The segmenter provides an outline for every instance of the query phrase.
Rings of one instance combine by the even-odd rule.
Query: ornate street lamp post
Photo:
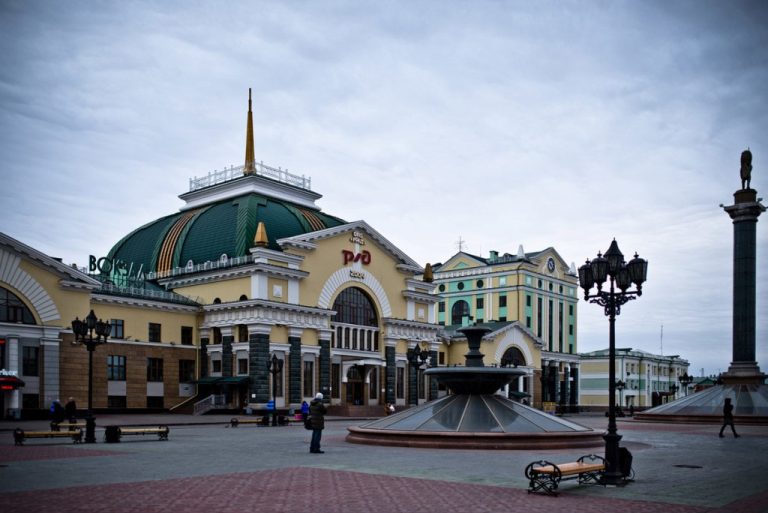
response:
[[[626,386],[625,382],[621,380],[617,380],[615,387],[619,392],[619,408],[621,409],[623,406],[623,393],[622,393]]]
[[[693,380],[693,377],[688,375],[686,371],[682,376],[679,377],[679,381],[685,391],[685,396],[689,395],[688,394],[688,387]]]
[[[282,359],[279,359],[274,353],[267,364],[267,369],[272,376],[272,394],[273,402],[272,421],[271,426],[278,426],[277,417],[277,404],[276,406],[278,376],[282,371],[284,363]]]
[[[111,330],[111,325],[97,318],[92,309],[83,322],[77,318],[71,324],[74,335],[77,342],[82,342],[86,347],[89,353],[88,384],[88,408],[86,414],[86,430],[85,443],[95,443],[95,419],[92,412],[93,372],[93,353],[96,347],[101,344],[106,343]],[[94,338],[94,331],[96,335]]]
[[[426,348],[422,348],[417,344],[414,348],[408,349],[406,354],[408,361],[412,367],[412,373],[410,374],[409,385],[409,404],[416,405],[418,404],[418,372],[420,368],[426,364],[429,358],[429,352]]]
[[[628,263],[624,263],[624,257],[614,239],[604,256],[599,253],[590,263],[589,259],[578,269],[580,285],[584,290],[584,300],[603,306],[605,315],[609,317],[609,392],[610,404],[608,405],[609,417],[608,432],[603,436],[606,443],[605,456],[607,468],[603,478],[604,483],[613,485],[622,484],[623,476],[619,468],[619,442],[622,437],[617,434],[616,411],[614,402],[616,382],[615,355],[615,317],[620,314],[621,306],[642,294],[642,285],[646,280],[648,262],[637,255]],[[601,290],[608,278],[610,285],[609,291]],[[597,288],[596,293],[589,295],[593,285]],[[636,285],[636,290],[629,290],[632,284]]]

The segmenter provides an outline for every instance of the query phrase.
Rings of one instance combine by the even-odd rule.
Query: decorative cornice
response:
[[[186,305],[175,303],[155,301],[135,297],[121,296],[116,296],[100,294],[90,296],[92,303],[121,305],[139,307],[165,311],[189,313],[200,313],[202,308],[198,306]]]
[[[436,340],[441,325],[422,322],[391,318],[382,318],[383,330],[385,339],[403,339],[415,341],[426,341],[431,342]]]
[[[302,244],[313,243],[320,240],[336,236],[340,234],[355,231],[361,231],[366,233],[369,237],[397,259],[401,263],[396,267],[401,271],[414,273],[423,272],[421,266],[409,257],[382,235],[364,221],[360,220],[334,227],[278,240],[278,244],[282,247],[294,246]],[[303,248],[306,249],[315,249],[313,248]]]
[[[53,270],[58,274],[68,276],[74,281],[81,281],[96,288],[100,287],[100,282],[90,277],[76,269],[61,262],[1,232],[0,233],[0,246],[7,246],[17,253],[25,255],[27,258]]]
[[[249,333],[256,332],[250,326],[285,326],[291,328],[327,329],[331,317],[336,312],[328,309],[257,299],[237,302],[208,305],[204,306],[205,317],[202,327],[217,327],[238,324],[249,325]]]
[[[419,292],[411,290],[403,290],[402,294],[405,298],[430,304],[433,304],[439,302],[441,298],[432,294]]]

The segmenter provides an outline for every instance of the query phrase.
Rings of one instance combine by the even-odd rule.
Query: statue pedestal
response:
[[[724,384],[761,384],[765,382],[766,375],[761,372],[757,362],[745,362],[732,362],[729,367],[727,372],[722,374],[721,378]]]

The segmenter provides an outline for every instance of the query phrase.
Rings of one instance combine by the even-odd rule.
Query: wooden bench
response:
[[[67,429],[72,430],[76,428],[86,428],[86,422],[77,422],[73,423],[65,422],[57,423],[52,421],[50,424],[51,431],[61,431],[62,427]]]
[[[231,427],[237,427],[242,424],[247,424],[262,426],[270,426],[272,422],[271,415],[263,415],[265,416],[254,419],[245,419],[231,418],[230,423]],[[278,426],[284,426],[299,423],[303,423],[303,420],[297,419],[283,415],[278,415]]]
[[[158,435],[158,439],[164,441],[168,441],[169,432],[170,430],[168,426],[160,426],[156,427],[136,427],[132,428],[126,427],[117,427],[118,442],[122,436],[131,435]]]
[[[23,445],[24,441],[31,438],[54,438],[67,437],[72,438],[73,443],[80,443],[82,440],[82,429],[78,429],[66,431],[28,431],[18,428],[14,430],[14,437],[15,445],[19,446]]]
[[[572,462],[557,464],[542,460],[531,463],[525,468],[525,475],[529,480],[528,493],[543,492],[549,495],[556,495],[560,481],[571,479],[577,479],[579,484],[601,484],[601,478],[606,468],[605,459],[594,454],[590,454],[579,458],[576,462]]]

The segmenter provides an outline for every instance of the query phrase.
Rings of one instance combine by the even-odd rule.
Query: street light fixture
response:
[[[669,389],[674,401],[677,392],[679,389],[678,385],[673,383],[673,384],[670,385]]]
[[[277,392],[277,377],[282,371],[284,363],[282,359],[279,359],[274,353],[271,358],[267,363],[267,369],[272,376],[272,392],[273,402],[272,421],[271,426],[278,426],[277,417],[277,408],[276,404]]]
[[[685,391],[685,396],[689,395],[688,394],[688,386],[692,382],[694,378],[691,376],[689,376],[686,371],[683,375],[678,378],[680,383],[683,387]]]
[[[409,379],[409,403],[414,405],[418,404],[418,370],[428,362],[430,354],[427,348],[423,348],[417,345],[407,350],[406,354],[408,361],[412,367],[411,379]]]
[[[95,443],[95,419],[92,412],[93,370],[93,352],[98,345],[106,343],[111,330],[111,325],[107,322],[98,319],[92,309],[83,322],[77,318],[71,323],[76,342],[82,342],[86,347],[89,353],[88,388],[88,408],[86,414],[86,430],[85,443]],[[94,338],[94,331],[96,335]]]
[[[628,263],[624,263],[624,257],[614,239],[603,257],[600,253],[590,263],[589,259],[578,269],[580,285],[584,290],[584,300],[603,306],[605,315],[609,317],[609,395],[611,401],[608,406],[609,416],[608,432],[603,437],[606,443],[605,456],[607,468],[603,478],[604,484],[620,485],[624,477],[619,468],[619,442],[622,437],[617,434],[616,409],[614,403],[616,382],[615,355],[615,319],[624,304],[642,295],[642,285],[646,280],[648,262],[637,255]],[[610,287],[609,291],[601,290],[608,279]],[[594,285],[597,289],[596,293],[589,295]],[[633,283],[637,290],[629,290]]]
[[[621,409],[623,405],[623,395],[622,393],[626,386],[625,382],[621,380],[617,380],[615,386],[615,387],[619,392],[619,408]]]

